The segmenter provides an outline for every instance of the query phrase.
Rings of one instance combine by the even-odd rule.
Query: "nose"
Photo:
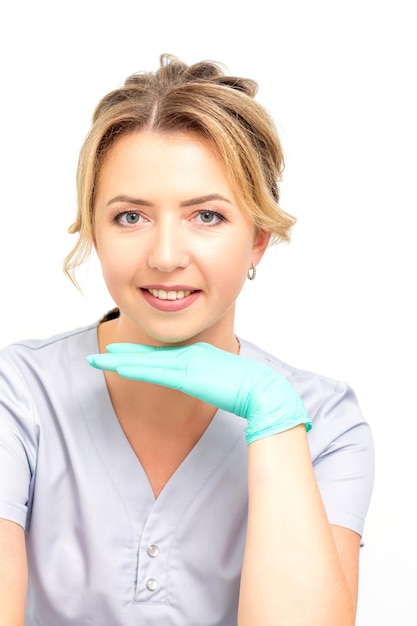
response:
[[[148,264],[150,268],[157,269],[162,272],[171,272],[177,269],[186,267],[189,261],[189,256],[186,247],[186,243],[184,233],[180,225],[176,225],[172,220],[167,220],[162,223],[160,223],[154,227],[150,243],[150,250],[148,258]]]

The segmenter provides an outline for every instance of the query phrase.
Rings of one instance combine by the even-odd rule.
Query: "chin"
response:
[[[203,340],[195,336],[166,337],[162,336],[163,337],[152,337],[152,340],[160,345],[175,346],[187,345],[198,342]]]
[[[201,325],[195,324],[191,325],[184,320],[181,324],[179,320],[170,320],[171,324],[167,323],[149,324],[144,324],[138,319],[132,316],[128,320],[136,327],[139,332],[138,343],[147,343],[151,345],[165,345],[169,346],[184,345],[200,342],[210,343],[214,345],[224,342],[225,337],[234,336],[233,329],[229,331],[229,324],[219,324],[217,319],[209,321],[212,322],[204,324],[203,320]]]
[[[171,346],[187,345],[199,342],[205,342],[210,343],[213,338],[210,333],[208,333],[203,330],[200,330],[194,333],[177,333],[173,334],[161,333],[149,333],[149,339],[159,344]]]

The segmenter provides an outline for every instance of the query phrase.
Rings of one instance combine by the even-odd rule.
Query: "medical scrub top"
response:
[[[88,366],[86,355],[98,352],[97,323],[45,340],[31,340],[14,344],[0,351],[0,516],[18,523],[26,529],[29,579],[26,626],[236,626],[239,588],[247,519],[247,450],[244,419],[218,409],[210,425],[156,499],[144,471],[123,432],[110,401],[103,372]],[[291,367],[242,338],[240,355],[268,364],[291,381],[302,397],[314,426],[308,434],[313,467],[330,523],[344,526],[362,535],[373,482],[373,448],[370,430],[360,411],[354,393],[347,384]]]

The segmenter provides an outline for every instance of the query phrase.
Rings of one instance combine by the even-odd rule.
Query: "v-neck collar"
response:
[[[140,519],[141,526],[150,512],[161,510],[165,516],[173,515],[172,523],[176,524],[176,517],[190,502],[201,487],[227,458],[230,451],[244,436],[246,420],[219,409],[205,432],[176,470],[156,499],[146,474],[123,431],[112,405],[103,372],[93,368],[86,362],[86,355],[98,352],[97,326],[92,326],[82,340],[69,343],[69,355],[71,372],[74,383],[74,391],[77,395],[85,422],[104,472],[124,503],[125,510],[135,526]]]

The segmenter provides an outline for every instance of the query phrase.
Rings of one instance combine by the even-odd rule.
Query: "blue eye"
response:
[[[215,215],[213,212],[207,211],[206,212],[200,213],[201,220],[206,223],[211,223],[215,217]]]
[[[200,211],[198,215],[201,221],[202,222],[206,224],[215,224],[219,222],[224,220],[223,216],[218,213],[214,211]]]
[[[141,214],[137,212],[131,211],[125,211],[120,213],[115,217],[115,221],[123,225],[136,225],[141,219]]]
[[[130,224],[135,224],[139,221],[140,217],[141,216],[137,213],[126,213],[125,216],[126,222]]]

